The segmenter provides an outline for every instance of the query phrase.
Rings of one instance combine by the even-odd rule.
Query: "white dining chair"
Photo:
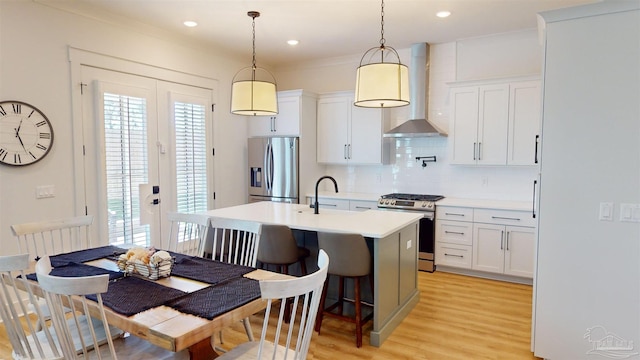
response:
[[[212,259],[222,262],[252,267],[256,268],[258,251],[261,233],[261,224],[257,222],[218,218],[212,218],[210,223],[213,231]],[[254,341],[254,338],[249,318],[244,318],[242,321],[249,341]],[[219,334],[221,343],[225,343],[222,336],[222,330]]]
[[[207,237],[210,225],[210,217],[200,214],[192,214],[173,212],[168,212],[167,219],[170,223],[170,228],[169,235],[166,242],[161,245],[162,249],[183,254],[202,257],[204,253],[204,247]]]
[[[18,248],[20,253],[29,253],[31,260],[35,261],[45,255],[51,255],[68,252],[87,249],[97,245],[92,240],[90,233],[90,229],[94,219],[92,215],[81,216],[38,222],[31,222],[11,225],[11,229],[18,242]],[[40,306],[45,318],[49,319],[49,310],[45,303],[41,299]]]
[[[48,305],[51,311],[52,322],[65,359],[111,359],[116,360],[119,355],[127,359],[147,360],[154,359],[189,359],[189,354],[187,350],[176,353],[162,349],[148,342],[134,336],[120,337],[113,339],[111,333],[114,328],[108,324],[101,294],[108,291],[109,275],[101,275],[81,277],[61,277],[50,275],[51,267],[49,257],[44,255],[36,264],[36,272],[38,283],[44,294]],[[84,333],[79,327],[85,320],[88,324],[88,329],[103,329],[106,341],[102,340],[96,331],[89,331],[90,335],[79,342],[78,333]],[[97,308],[94,301],[87,298],[86,295],[94,295],[97,300]],[[98,309],[90,312],[90,308]],[[70,308],[70,313],[64,310]],[[84,316],[91,312],[91,316]]]
[[[261,233],[261,224],[257,222],[230,219],[216,218],[211,218],[211,226],[214,232],[213,237],[212,258],[222,262],[252,267],[256,267],[259,244]]]
[[[7,256],[0,256],[0,316],[12,348],[12,359],[63,359],[62,349],[58,346],[53,333],[48,327],[44,325],[46,320],[40,309],[39,301],[34,294],[25,275],[29,267],[29,254]],[[33,315],[27,315],[30,308]],[[25,305],[32,304],[31,308]]]
[[[280,359],[301,360],[306,359],[313,331],[321,293],[327,276],[327,272],[330,259],[324,251],[320,250],[318,257],[318,271],[302,277],[283,280],[260,280],[261,298],[267,300],[267,305],[260,340],[244,343],[219,356],[219,360],[238,359]],[[277,321],[270,316],[272,305],[279,302],[279,306],[275,307],[278,311]],[[293,298],[293,306],[290,314],[284,314],[289,310],[286,299]],[[272,336],[268,336],[268,330],[272,321],[271,328],[275,327],[275,331]],[[288,315],[290,319],[289,324],[284,321]]]
[[[45,255],[49,255],[86,249],[92,247],[98,246],[97,242],[93,241],[90,235],[90,228],[93,222],[94,217],[90,215],[81,216],[47,221],[24,223],[11,225],[11,229],[18,242],[19,253],[29,253],[32,260],[36,260]]]

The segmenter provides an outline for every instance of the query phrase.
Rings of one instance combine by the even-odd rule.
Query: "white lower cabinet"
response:
[[[472,246],[452,244],[453,243],[446,243],[438,242],[436,245],[436,252],[435,256],[437,265],[443,265],[470,269],[472,260]]]
[[[436,265],[441,265],[486,272],[529,278],[533,278],[533,268],[535,233],[535,223],[529,214],[523,211],[519,211],[446,207],[437,207],[436,216]],[[450,219],[461,219],[462,221]]]
[[[472,269],[477,270],[523,277],[533,277],[533,259],[535,232],[533,228],[487,224],[479,224],[474,224],[473,239],[473,254]]]
[[[319,208],[323,209],[322,208],[338,210],[363,211],[373,209],[377,209],[377,201],[360,200],[340,199],[331,198],[319,197]],[[314,197],[307,197],[307,204],[313,204],[314,200]]]

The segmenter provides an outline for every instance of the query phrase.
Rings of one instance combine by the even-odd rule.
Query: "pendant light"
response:
[[[266,115],[273,115],[278,113],[277,92],[275,80],[274,76],[265,69],[256,67],[255,34],[255,18],[260,16],[260,13],[256,11],[250,11],[246,14],[252,18],[253,54],[252,65],[241,69],[234,77],[232,82],[231,105],[231,113],[239,115],[249,115],[253,116]]]
[[[409,104],[409,80],[408,67],[400,62],[399,56],[396,50],[392,47],[385,45],[384,30],[384,0],[382,0],[381,11],[381,33],[380,46],[369,49],[363,56],[357,71],[354,106],[365,107],[386,108],[404,106]]]

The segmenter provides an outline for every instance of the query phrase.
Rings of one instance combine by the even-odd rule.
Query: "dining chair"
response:
[[[184,254],[203,257],[204,253],[204,247],[207,237],[210,225],[210,219],[207,215],[170,212],[167,215],[167,219],[170,223],[170,229],[168,238],[166,243],[162,244],[162,249]]]
[[[189,354],[187,350],[176,353],[162,349],[148,342],[134,336],[120,337],[112,339],[111,333],[114,328],[108,324],[101,294],[107,292],[109,283],[109,275],[102,275],[79,277],[62,277],[50,275],[51,267],[49,256],[44,256],[36,263],[36,274],[39,286],[42,290],[51,312],[53,325],[65,359],[77,359],[102,358],[116,360],[119,354],[122,358],[149,359],[189,359]],[[101,340],[96,331],[90,331],[90,335],[79,342],[77,334],[82,332],[79,327],[83,320],[87,322],[89,329],[104,329],[106,341]],[[96,301],[90,300],[87,295],[95,295]],[[70,312],[65,311],[65,307],[70,308]],[[84,316],[90,312],[91,316]],[[80,350],[76,349],[80,344]]]
[[[213,234],[212,259],[222,262],[239,265],[247,266],[255,268],[257,263],[257,257],[261,233],[261,224],[257,222],[218,218],[211,218],[211,226]],[[254,337],[248,317],[242,320],[249,341],[254,341]],[[220,342],[223,343],[222,331],[220,333]]]
[[[29,254],[7,256],[0,256],[0,317],[13,350],[12,355],[13,359],[63,359],[62,349],[58,345],[54,338],[55,334],[50,328],[44,325],[46,320],[41,311],[39,303],[26,278],[26,273],[29,268]],[[31,304],[32,315],[28,315],[30,309],[25,304]]]
[[[97,245],[92,240],[90,233],[90,228],[93,222],[94,217],[90,215],[37,222],[24,223],[11,225],[11,229],[18,242],[18,248],[20,253],[29,253],[31,260],[35,261],[45,255],[51,255],[79,250],[83,250]],[[49,311],[44,301],[40,301],[40,306],[45,318],[49,319]]]
[[[19,253],[29,253],[32,260],[37,260],[44,255],[49,255],[85,249],[99,245],[90,237],[90,228],[93,222],[94,217],[91,215],[75,217],[39,222],[34,222],[11,225],[11,229],[18,242]]]
[[[324,250],[319,250],[318,263],[319,270],[306,276],[282,280],[260,280],[261,298],[268,301],[267,303],[260,341],[245,342],[218,357],[219,360],[236,359],[284,359],[299,360],[306,359],[319,306],[320,297],[327,275],[330,259]],[[287,325],[284,320],[287,309],[286,302],[287,298],[293,298],[293,306],[289,315],[291,319]],[[275,306],[276,311],[279,307],[277,321],[270,316],[272,306],[279,302],[279,306]],[[270,337],[268,329],[275,327],[275,331]]]

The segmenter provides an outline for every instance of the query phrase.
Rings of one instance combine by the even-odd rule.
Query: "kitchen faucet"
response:
[[[320,183],[323,179],[330,179],[333,183],[335,187],[335,192],[338,193],[338,186],[336,181],[333,177],[329,176],[321,176],[317,181],[315,187],[314,209],[314,214],[319,214],[318,192],[318,188]]]

